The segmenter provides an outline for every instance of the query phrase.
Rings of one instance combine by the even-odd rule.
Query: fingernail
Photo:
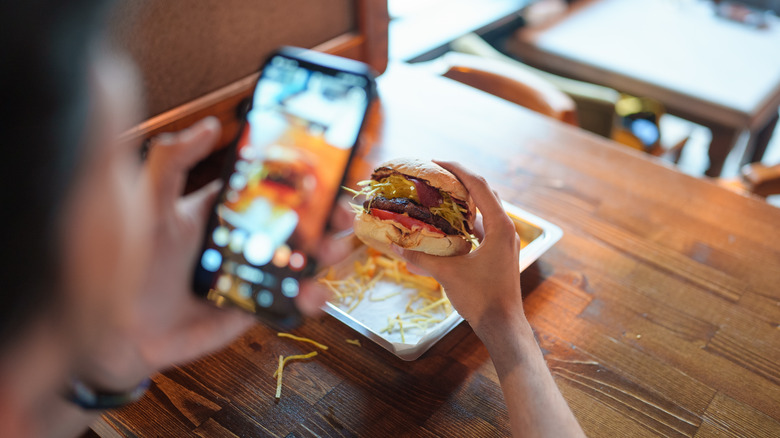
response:
[[[224,181],[220,180],[214,180],[208,184],[211,191],[212,190],[217,191],[221,189],[223,187],[224,183]]]
[[[205,118],[204,118],[201,123],[204,128],[211,129],[216,129],[219,127],[220,123],[219,119],[213,116],[209,116]]]
[[[218,119],[212,115],[197,122],[179,133],[179,141],[188,142],[205,135],[211,135],[219,129],[220,123]]]
[[[175,139],[175,134],[168,132],[158,134],[154,135],[150,140],[150,150],[156,146],[163,144],[168,144],[172,143]]]
[[[398,246],[394,244],[391,244],[391,250],[395,253],[400,256],[403,256],[403,249]]]

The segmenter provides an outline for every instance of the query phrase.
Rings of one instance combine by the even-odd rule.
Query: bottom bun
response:
[[[411,230],[392,220],[382,220],[363,212],[356,215],[354,223],[354,231],[356,236],[367,245],[383,252],[393,255],[391,247],[393,243],[402,248],[439,256],[449,256],[462,255],[470,252],[472,247],[471,243],[462,237],[429,232],[424,230]]]

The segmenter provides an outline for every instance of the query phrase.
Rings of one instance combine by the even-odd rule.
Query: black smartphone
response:
[[[219,306],[236,306],[254,313],[263,320],[283,328],[293,327],[301,320],[294,302],[302,278],[312,273],[316,262],[312,256],[323,235],[357,143],[369,106],[375,95],[374,76],[368,66],[359,62],[298,48],[285,47],[272,54],[264,64],[240,132],[231,149],[231,156],[223,176],[225,185],[217,200],[209,221],[194,275],[194,291]]]

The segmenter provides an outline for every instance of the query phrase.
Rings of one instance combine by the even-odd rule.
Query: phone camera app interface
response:
[[[217,208],[217,222],[209,232],[207,244],[200,261],[201,268],[214,276],[209,298],[220,304],[228,302],[251,311],[262,309],[282,311],[280,297],[294,298],[298,293],[300,273],[305,270],[320,238],[353,146],[356,142],[369,99],[366,90],[367,78],[346,73],[327,73],[304,68],[295,60],[277,55],[266,65],[254,93],[253,104],[237,146],[235,166]]]

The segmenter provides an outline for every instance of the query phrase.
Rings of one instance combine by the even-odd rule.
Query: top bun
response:
[[[468,191],[458,179],[450,172],[432,161],[428,161],[412,158],[398,158],[386,162],[379,165],[374,171],[372,175],[372,179],[380,179],[390,174],[394,171],[404,175],[426,181],[429,185],[447,193],[453,198],[465,203],[469,213],[466,219],[472,224],[476,214],[476,206]]]

